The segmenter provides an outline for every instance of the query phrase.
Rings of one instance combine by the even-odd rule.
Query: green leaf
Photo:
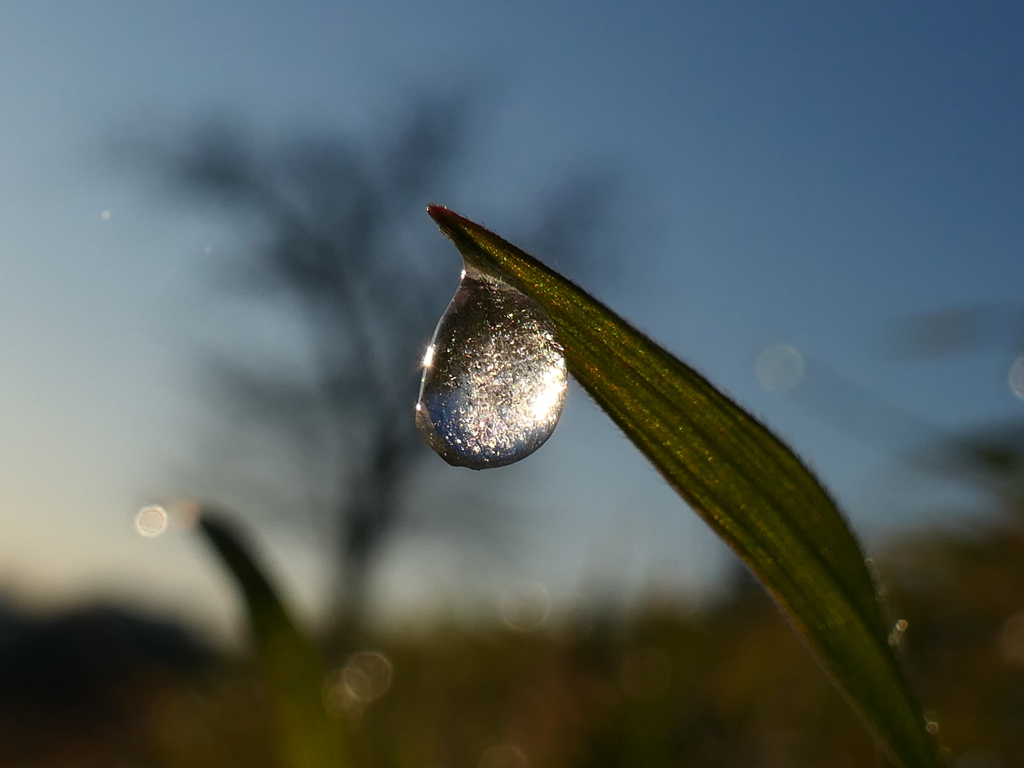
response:
[[[565,278],[488,230],[438,205],[427,211],[457,247],[467,264],[514,284],[547,311],[564,347],[569,371],[693,509],[731,546],[775,598],[850,703],[863,717],[893,761],[904,768],[931,768],[937,765],[936,747],[925,727],[925,720],[888,644],[888,633],[861,549],[832,499],[801,461],[765,427],[693,370]]]
[[[278,751],[282,764],[288,768],[343,768],[351,764],[346,750],[342,723],[331,718],[324,707],[322,693],[326,674],[312,641],[299,630],[273,588],[233,528],[223,516],[204,510],[199,521],[200,529],[241,588],[247,608],[250,628],[260,667],[274,710]]]

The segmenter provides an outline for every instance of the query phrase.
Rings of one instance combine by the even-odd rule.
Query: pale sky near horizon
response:
[[[507,234],[532,199],[563,170],[593,166],[620,173],[622,187],[613,225],[621,260],[615,284],[594,286],[625,316],[703,371],[791,441],[835,492],[859,531],[872,538],[920,518],[880,492],[894,454],[867,446],[757,385],[752,362],[767,344],[788,344],[890,402],[940,426],[956,427],[1024,415],[1006,381],[1012,348],[925,362],[893,361],[879,343],[890,321],[910,314],[968,305],[1020,305],[1024,274],[1024,6],[1016,2],[939,3],[556,2],[236,2],[9,2],[0,11],[0,536],[0,590],[41,606],[108,597],[217,622],[234,610],[229,587],[198,542],[185,533],[140,540],[129,525],[135,507],[172,487],[170,468],[190,461],[204,413],[191,378],[191,338],[230,338],[234,318],[205,283],[207,251],[238,246],[216,217],[167,200],[157,182],[115,160],[111,147],[126,136],[154,131],[172,137],[212,114],[232,114],[266,140],[299,132],[368,131],[409,94],[466,83],[495,92],[458,199],[435,200]],[[606,563],[635,592],[654,582],[697,587],[719,574],[724,555],[701,525],[576,391],[562,427],[537,456],[498,480],[479,475],[478,491],[524,483],[531,522],[520,562],[495,567],[483,582],[494,590],[515,579],[538,579],[569,598]],[[323,593],[324,565],[304,525],[283,526],[257,519],[268,553],[313,616]],[[431,564],[444,554],[410,545],[388,555],[382,588],[397,606],[458,600],[458,586]],[[451,470],[439,460],[429,482],[443,487]]]

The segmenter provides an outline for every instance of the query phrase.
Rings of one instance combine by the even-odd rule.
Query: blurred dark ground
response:
[[[325,650],[334,673],[325,680],[325,705],[352,730],[358,764],[369,766],[781,766],[885,766],[864,729],[760,587],[739,571],[718,602],[696,611],[655,596],[633,613],[595,610],[538,620],[435,626],[431,630],[377,632],[365,637],[361,652]],[[97,606],[55,616],[28,616],[6,607],[0,616],[0,766],[272,766],[270,715],[260,679],[248,660],[211,651],[179,625]],[[959,768],[1024,766],[1024,507],[1017,506],[966,531],[925,531],[894,538],[874,562],[896,629],[892,637],[953,764]]]

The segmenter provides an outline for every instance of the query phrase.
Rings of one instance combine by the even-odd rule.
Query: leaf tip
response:
[[[443,229],[460,220],[463,218],[446,207],[438,204],[431,204],[427,206],[427,214]]]
[[[427,207],[428,214],[432,218],[446,236],[458,245],[463,241],[471,240],[471,234],[483,228],[473,222],[448,208],[437,204],[432,204]]]
[[[444,235],[453,242],[467,264],[471,264],[486,271],[480,262],[481,240],[490,237],[496,237],[493,233],[470,220],[441,205],[432,204],[427,206],[427,212],[439,227]]]

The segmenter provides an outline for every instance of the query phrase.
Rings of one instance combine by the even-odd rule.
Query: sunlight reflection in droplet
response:
[[[561,408],[565,393],[565,367],[555,367],[546,372],[539,387],[531,408],[533,418],[538,421],[544,421],[550,419],[554,410]]]
[[[167,511],[160,505],[150,505],[140,508],[134,517],[133,526],[136,533],[145,538],[154,538],[163,534],[167,529],[169,517]]]
[[[1012,392],[1020,399],[1024,400],[1024,354],[1015,359],[1010,369],[1008,377],[1008,382]]]
[[[551,606],[551,598],[548,589],[538,581],[520,581],[509,585],[503,593],[500,603],[500,612],[503,623],[510,629],[520,632],[532,632],[542,627],[547,621]]]
[[[787,392],[797,385],[803,378],[805,370],[804,360],[802,355],[798,349],[790,345],[772,345],[763,349],[758,356],[754,364],[754,371],[758,382],[767,391],[780,394]]]
[[[324,703],[329,712],[336,716],[361,712],[369,704],[385,695],[390,688],[393,676],[393,668],[389,659],[378,651],[361,651],[352,655],[343,667],[332,672],[327,678],[324,689]]]
[[[517,747],[510,745],[499,745],[491,747],[484,751],[479,762],[479,768],[527,768],[528,762],[524,753]]]

